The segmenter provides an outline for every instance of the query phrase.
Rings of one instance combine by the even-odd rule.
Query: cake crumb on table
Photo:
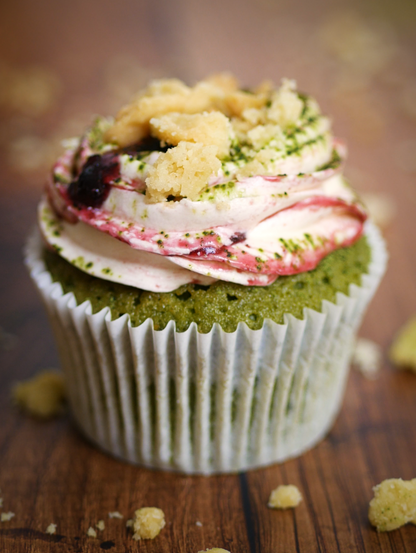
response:
[[[133,521],[134,523],[133,519],[128,519],[126,522],[126,527],[132,527],[133,525]]]
[[[46,370],[41,372],[31,379],[21,382],[16,383],[12,389],[12,396],[15,402],[22,410],[35,417],[45,419],[54,417],[62,413],[66,396],[64,380],[62,375],[58,372],[53,370]]]
[[[0,508],[3,507],[3,499],[4,498],[0,497]]]
[[[0,521],[3,522],[10,521],[15,515],[16,514],[10,511],[6,513],[1,513]]]
[[[46,532],[47,534],[51,534],[51,535],[56,533],[57,524],[52,523],[47,527]]]
[[[165,520],[164,513],[161,509],[154,507],[145,507],[135,511],[135,517],[133,520],[133,528],[134,532],[133,539],[137,540],[144,539],[154,539],[165,526]]]
[[[282,509],[293,508],[299,505],[302,500],[302,496],[298,488],[294,485],[281,485],[274,489],[271,493],[269,498],[268,507],[278,509]]]
[[[408,368],[415,372],[416,372],[416,317],[412,317],[399,331],[392,344],[389,354],[390,361],[401,368]]]
[[[380,371],[382,359],[382,352],[380,346],[370,340],[362,338],[358,338],[355,345],[353,353],[352,362],[361,373],[368,379],[374,379],[378,377]]]
[[[124,517],[120,512],[116,511],[112,512],[109,512],[108,514],[109,518],[115,518],[120,519],[124,518]]]
[[[370,501],[368,514],[370,523],[377,528],[377,531],[381,532],[394,530],[408,523],[416,524],[416,478],[408,481],[400,479],[386,479],[378,485],[373,488],[374,494],[374,498]]]
[[[89,527],[89,529],[87,531],[87,535],[90,537],[95,538],[97,537],[97,533],[95,529],[91,527]]]
[[[230,553],[229,551],[221,548],[212,548],[214,549],[209,549],[200,551],[197,553]]]
[[[105,524],[104,520],[99,520],[97,524],[96,525],[97,528],[101,531],[103,531],[105,528]]]
[[[196,523],[195,523],[198,527],[202,527],[203,525],[200,521],[196,521]]]

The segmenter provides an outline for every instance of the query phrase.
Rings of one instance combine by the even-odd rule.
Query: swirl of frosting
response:
[[[362,235],[366,213],[342,176],[342,167],[346,152],[345,146],[331,135],[328,121],[311,98],[297,92],[293,81],[285,81],[277,91],[266,82],[253,93],[240,90],[230,75],[220,75],[199,83],[191,88],[176,80],[154,82],[112,121],[99,118],[83,137],[66,143],[66,151],[55,165],[39,210],[40,227],[47,243],[63,257],[83,270],[98,277],[157,292],[171,291],[188,282],[209,284],[218,279],[246,285],[264,286],[270,284],[280,275],[289,275],[311,270],[332,250],[352,244]]]

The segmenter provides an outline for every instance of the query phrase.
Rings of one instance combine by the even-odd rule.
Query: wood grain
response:
[[[416,477],[416,376],[395,370],[385,356],[395,331],[416,311],[415,173],[400,171],[395,161],[395,143],[415,139],[416,122],[402,110],[399,99],[406,82],[415,78],[415,21],[398,15],[410,4],[403,0],[388,21],[395,26],[396,42],[408,58],[405,81],[392,85],[378,76],[361,90],[360,100],[380,107],[381,129],[374,134],[363,111],[362,122],[351,104],[342,103],[332,91],[347,69],[320,44],[319,29],[330,13],[325,2],[219,1],[200,3],[183,0],[174,3],[125,0],[118,2],[62,2],[18,0],[0,5],[0,57],[13,68],[39,64],[57,73],[63,87],[57,106],[43,117],[31,119],[0,105],[5,131],[0,137],[0,283],[0,325],[2,332],[0,355],[0,487],[4,510],[16,513],[12,521],[0,523],[0,549],[1,553],[111,552],[195,552],[218,546],[235,553],[416,552],[416,527],[411,525],[390,533],[378,534],[368,523],[367,514],[373,486],[388,477]],[[348,140],[350,147],[349,169],[359,188],[389,193],[397,205],[398,215],[386,234],[390,255],[390,267],[365,319],[361,334],[380,343],[385,355],[380,378],[371,382],[356,372],[351,373],[342,410],[329,436],[309,453],[283,464],[231,476],[195,477],[152,471],[117,461],[94,448],[74,426],[69,416],[45,424],[29,419],[13,408],[9,391],[13,382],[29,377],[41,369],[58,366],[56,350],[42,305],[22,264],[22,250],[27,233],[35,223],[35,211],[46,169],[25,173],[9,160],[12,141],[28,133],[47,139],[73,114],[116,108],[117,98],[111,96],[104,77],[109,60],[115,55],[135,58],[143,70],[173,74],[191,80],[221,69],[234,69],[244,83],[253,84],[268,76],[278,81],[282,74],[297,78],[302,88],[316,95],[326,111],[334,114],[336,132]],[[167,526],[154,541],[134,542],[124,523],[138,507],[156,505],[165,511]],[[266,508],[270,491],[279,484],[297,484],[304,498],[297,509],[280,512]],[[367,1],[350,8],[370,17],[383,16],[382,5]],[[107,528],[94,539],[86,536],[87,529],[103,518]],[[44,532],[51,522],[57,524],[57,534],[50,536]],[[348,5],[340,0],[332,3],[332,10],[345,10]],[[109,519],[107,513],[118,510],[125,519]]]

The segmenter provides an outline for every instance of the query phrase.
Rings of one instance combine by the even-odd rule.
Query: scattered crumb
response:
[[[196,521],[196,523],[195,523],[198,527],[202,527],[203,525],[200,521]]]
[[[3,507],[3,498],[0,497],[0,508]]]
[[[293,485],[281,485],[272,491],[269,499],[268,506],[272,508],[282,509],[293,508],[299,505],[302,499],[302,495],[297,487]]]
[[[87,531],[87,535],[90,537],[95,538],[97,537],[97,533],[95,529],[91,527],[89,527],[89,529]]]
[[[134,523],[133,519],[128,519],[126,522],[126,527],[132,527],[133,525],[133,521]]]
[[[109,512],[108,514],[109,518],[115,518],[120,519],[124,518],[124,517],[120,512],[116,511],[112,512]]]
[[[165,526],[165,520],[164,513],[161,509],[153,507],[145,507],[147,508],[142,508],[135,511],[135,517],[133,521],[133,527],[134,533],[133,537],[135,540],[146,539],[154,539]]]
[[[96,525],[97,528],[101,531],[103,531],[105,529],[105,525],[104,520],[99,520],[97,524]]]
[[[44,370],[33,378],[26,381],[15,384],[12,389],[12,395],[15,402],[19,407],[32,416],[45,419],[53,417],[58,415],[62,412],[65,399],[65,386],[62,374],[52,370]]]
[[[401,479],[389,479],[385,480],[373,488],[374,496],[370,503],[369,512],[369,520],[372,525],[376,527],[378,531],[390,531],[398,528],[408,523],[416,524],[416,478],[409,481],[405,481]]]
[[[47,527],[46,532],[47,534],[51,534],[51,535],[56,533],[57,524],[52,523]]]
[[[390,360],[399,367],[403,368],[410,369],[416,372],[416,317],[413,317],[401,328],[394,340],[389,353]]]
[[[396,205],[394,199],[389,195],[378,193],[370,193],[366,192],[360,194],[361,199],[367,208],[370,216],[376,224],[381,228],[386,228],[391,223],[395,216],[396,212]]]
[[[197,552],[200,553],[208,553],[206,552],[213,553],[230,553],[229,551],[221,548],[212,548],[214,549],[209,549],[202,551]]]
[[[1,513],[0,521],[2,522],[9,521],[15,516],[15,513],[14,513],[10,511],[6,513]]]
[[[382,354],[380,346],[374,342],[363,338],[358,338],[353,352],[352,362],[365,377],[369,379],[374,379],[378,377],[381,368]]]

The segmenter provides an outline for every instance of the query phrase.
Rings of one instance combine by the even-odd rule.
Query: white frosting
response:
[[[193,201],[187,198],[151,203],[146,196],[146,180],[150,169],[162,154],[158,151],[140,154],[120,152],[99,141],[101,123],[80,140],[80,150],[76,153],[76,145],[72,144],[54,167],[54,180],[48,184],[48,200],[42,200],[39,209],[40,226],[46,242],[70,262],[91,275],[158,293],[171,291],[186,283],[210,284],[217,279],[248,285],[264,286],[274,281],[279,275],[292,274],[313,269],[323,257],[339,246],[351,244],[360,236],[365,215],[340,173],[340,162],[345,156],[345,147],[330,136],[328,119],[316,114],[312,123],[306,121],[275,146],[270,143],[258,150],[247,150],[247,145],[223,161],[221,170],[209,178],[206,186]],[[108,194],[101,206],[91,207],[74,205],[68,196],[68,185],[73,179],[73,164],[80,169],[90,155],[97,154],[108,156],[109,167],[118,164],[119,176],[110,181]],[[264,173],[251,176],[250,167],[265,167]],[[264,166],[261,161],[263,155],[273,155]],[[332,160],[334,168],[318,169]]]
[[[59,218],[51,208],[47,200],[43,199],[38,206],[40,227],[43,235],[48,243],[52,245],[64,258],[91,275],[143,289],[159,292],[167,292],[175,289],[184,284],[191,282],[208,285],[215,281],[208,277],[193,273],[172,263],[169,258],[135,249],[84,223],[71,224]]]

